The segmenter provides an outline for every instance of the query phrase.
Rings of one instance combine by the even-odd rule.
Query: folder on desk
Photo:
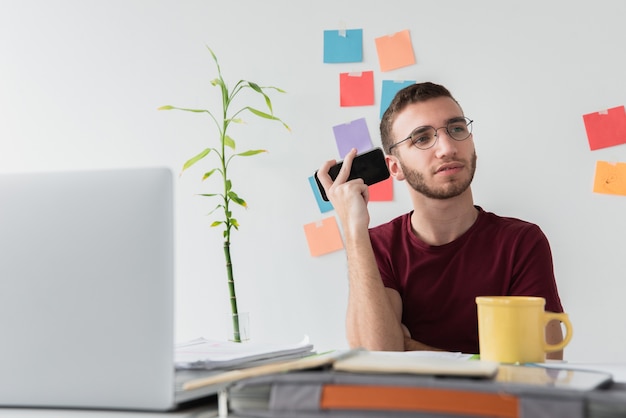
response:
[[[342,364],[357,364],[359,355],[335,362],[332,369],[311,370],[261,376],[239,380],[228,389],[229,408],[238,417],[268,416],[275,417],[307,416],[312,418],[335,416],[402,417],[408,413],[419,414],[443,414],[448,417],[463,416],[535,417],[537,408],[543,411],[559,411],[555,416],[583,417],[586,397],[590,392],[611,382],[610,374],[590,371],[549,369],[533,366],[516,366],[498,365],[496,374],[490,377],[483,372],[473,376],[467,374],[466,365],[461,366],[455,374],[449,364],[443,372],[431,374],[410,366],[403,372],[359,371],[346,371]],[[480,364],[480,361],[467,360],[453,361],[449,363],[463,363]],[[364,354],[362,358],[375,358],[368,355]],[[416,362],[407,355],[407,360]]]

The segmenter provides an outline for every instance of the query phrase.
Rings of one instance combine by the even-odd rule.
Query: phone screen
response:
[[[358,155],[354,158],[348,180],[358,178],[362,178],[368,186],[387,179],[390,175],[384,158],[384,154],[381,148],[375,148]],[[342,167],[343,161],[331,167],[328,173],[334,181]],[[316,170],[315,177],[321,196],[327,202],[328,198],[323,187],[319,181]]]

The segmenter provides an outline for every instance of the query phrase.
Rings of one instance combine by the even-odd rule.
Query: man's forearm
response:
[[[348,341],[352,347],[362,347],[370,350],[391,351],[400,351],[404,350],[403,335],[398,316],[393,307],[380,277],[367,231],[364,233],[368,235],[352,236],[348,235],[346,242],[350,287],[346,325]]]

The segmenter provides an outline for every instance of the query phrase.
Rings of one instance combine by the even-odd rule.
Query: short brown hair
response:
[[[380,124],[380,133],[383,149],[389,155],[393,139],[391,136],[391,130],[397,114],[405,108],[409,104],[421,102],[431,99],[441,97],[448,97],[458,103],[451,94],[448,89],[441,85],[430,82],[423,82],[414,84],[406,87],[398,91],[383,115]]]

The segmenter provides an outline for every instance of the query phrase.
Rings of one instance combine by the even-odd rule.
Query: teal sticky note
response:
[[[382,85],[382,89],[380,107],[380,118],[381,120],[384,113],[395,96],[398,91],[408,86],[416,83],[416,80],[405,81],[383,80]]]
[[[323,199],[320,192],[315,179],[313,175],[308,179],[318,205],[320,212],[323,213],[333,210],[334,208],[330,202]]]
[[[363,62],[363,33],[362,29],[350,29],[348,30],[324,30],[324,63],[338,63]]]

